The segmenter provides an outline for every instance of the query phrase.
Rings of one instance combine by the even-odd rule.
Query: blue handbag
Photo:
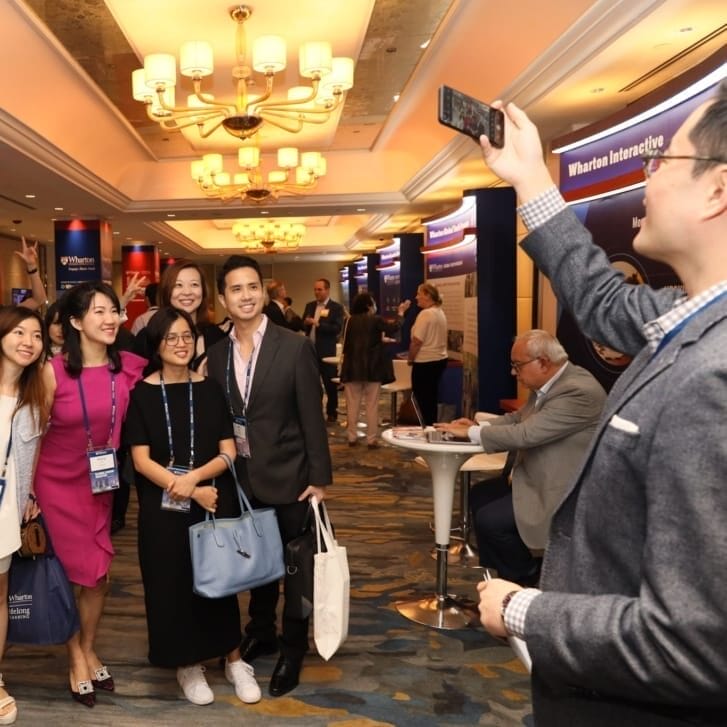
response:
[[[199,595],[209,598],[218,598],[232,595],[281,579],[285,572],[282,543],[274,507],[253,510],[238,481],[234,467],[229,457],[222,455],[233,477],[242,515],[237,518],[216,518],[208,511],[204,520],[189,527],[189,538],[193,575],[193,591]]]
[[[8,605],[9,615],[7,639],[8,643],[43,645],[66,643],[80,628],[78,613],[72,587],[59,560],[52,554],[31,558],[13,557],[9,575]]]

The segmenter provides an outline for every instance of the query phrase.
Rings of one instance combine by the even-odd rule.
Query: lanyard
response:
[[[173,444],[171,419],[169,411],[167,393],[161,370],[160,373],[160,382],[164,409],[167,431],[170,458],[169,467],[173,466],[175,458]],[[189,469],[194,469],[194,415],[192,378],[190,372],[188,382],[189,401],[190,443],[190,454]]]
[[[81,377],[80,375],[77,380],[78,385],[85,427],[87,435],[88,449],[90,451],[94,449],[90,425]],[[110,371],[111,379],[111,423],[107,446],[112,447],[113,435],[116,419],[116,401],[115,374]]]
[[[689,315],[662,337],[656,350],[651,357],[652,360],[662,349],[670,341],[680,332],[693,317],[700,313],[719,301],[727,295],[727,291],[724,291],[700,308]]]
[[[6,472],[10,457],[12,442],[12,429],[14,417],[13,415],[10,422],[10,431],[5,455],[5,459],[0,474],[0,504],[2,503],[6,487]]]
[[[241,392],[242,398],[242,416],[246,416],[246,410],[249,394],[250,384],[251,380],[252,364],[255,352],[255,347],[253,346],[248,362],[246,370],[245,383],[244,392]],[[233,344],[231,340],[228,347],[228,352],[226,368],[226,393],[232,415],[235,416],[232,404],[230,379],[232,367],[232,350]]]

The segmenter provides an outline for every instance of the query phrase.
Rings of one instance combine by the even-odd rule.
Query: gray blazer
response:
[[[238,473],[247,492],[266,504],[292,504],[308,485],[329,485],[333,479],[327,432],[322,414],[318,362],[311,340],[268,322],[262,342],[251,385],[247,411],[248,435],[252,457],[248,459],[237,458]],[[217,381],[227,393],[226,366],[231,339],[227,338],[208,349],[208,375]],[[230,401],[235,414],[242,413],[242,400],[233,372],[230,377]]]
[[[533,660],[533,701],[537,725],[626,725],[727,724],[727,580],[723,574],[727,555],[727,437],[724,429],[727,413],[727,298],[721,298],[693,318],[654,356],[645,346],[641,325],[669,309],[679,291],[626,284],[570,210],[565,210],[525,239],[522,246],[551,281],[560,301],[571,309],[587,335],[636,356],[610,392],[599,427],[567,497],[554,515],[540,583],[545,592],[531,603],[524,629]]]
[[[564,371],[536,406],[536,393],[532,393],[524,407],[519,411],[488,420],[490,425],[481,427],[482,447],[487,452],[517,450],[512,476],[512,492],[515,517],[519,534],[527,546],[536,550],[545,548],[552,514],[563,498],[596,428],[607,394],[589,371],[568,362]]]
[[[30,407],[24,406],[14,416],[12,428],[12,454],[16,476],[17,507],[20,519],[22,519],[27,503],[35,468],[37,453],[43,432],[38,428],[37,421],[31,412]]]

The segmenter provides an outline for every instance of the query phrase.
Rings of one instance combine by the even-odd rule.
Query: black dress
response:
[[[166,667],[186,666],[226,654],[239,645],[241,639],[240,614],[236,596],[209,600],[193,593],[192,586],[192,570],[188,536],[189,525],[204,519],[205,511],[193,501],[189,513],[161,510],[162,489],[137,472],[135,476],[139,502],[138,550],[145,595],[149,646],[149,661],[154,665]],[[133,391],[126,421],[126,440],[129,445],[149,445],[151,459],[166,467],[169,463],[169,449],[161,389],[159,385],[140,382]],[[193,383],[195,434],[195,465],[205,464],[219,452],[219,440],[233,438],[232,424],[222,391],[216,382],[208,379]],[[189,466],[190,440],[189,394],[187,383],[166,384],[176,465]],[[216,517],[236,517],[240,513],[232,478],[227,474],[217,478],[218,494]]]

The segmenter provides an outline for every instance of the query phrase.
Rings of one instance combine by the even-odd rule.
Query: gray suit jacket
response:
[[[540,582],[545,592],[533,601],[526,617],[526,637],[533,659],[533,701],[537,725],[620,725],[727,724],[727,580],[723,575],[727,556],[727,486],[727,437],[724,430],[727,411],[727,298],[722,298],[696,315],[654,356],[645,346],[640,324],[668,310],[679,292],[626,284],[569,209],[527,237],[522,246],[551,280],[559,300],[572,310],[583,329],[592,337],[636,357],[610,392],[599,427],[566,499],[555,514]]]
[[[327,432],[321,406],[319,372],[316,354],[309,340],[286,329],[267,323],[251,385],[247,409],[248,435],[252,457],[248,459],[237,457],[237,467],[244,489],[266,504],[291,504],[309,484],[329,485],[333,478]],[[208,374],[228,390],[226,368],[231,339],[227,337],[208,350]],[[235,415],[242,413],[242,398],[232,373],[229,381],[230,401]]]
[[[563,498],[596,428],[606,396],[602,387],[589,371],[568,362],[566,368],[536,406],[536,393],[532,393],[524,407],[519,411],[488,420],[490,425],[481,427],[482,448],[487,452],[516,450],[517,454],[512,474],[512,492],[515,517],[519,534],[528,547],[538,550],[545,548],[552,514]]]

